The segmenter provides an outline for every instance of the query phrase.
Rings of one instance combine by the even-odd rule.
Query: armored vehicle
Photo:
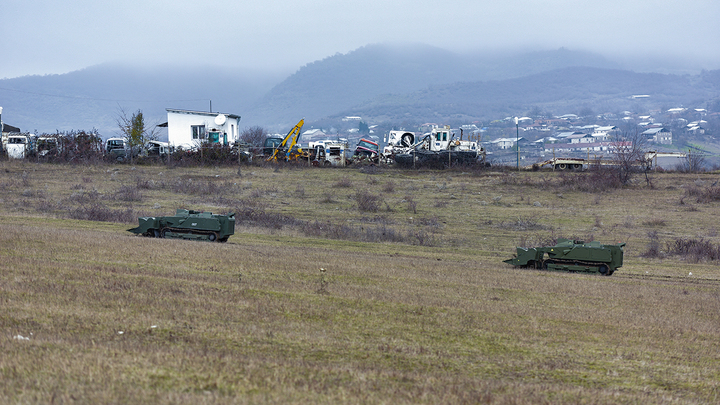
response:
[[[558,239],[556,246],[529,248],[517,247],[517,256],[503,262],[517,266],[560,271],[583,272],[596,272],[608,276],[613,274],[616,269],[623,265],[623,250],[625,243],[605,245],[595,241],[591,242],[576,241],[567,239]]]
[[[234,230],[235,222],[234,213],[227,215],[216,215],[209,212],[204,212],[181,209],[177,209],[175,216],[153,217],[139,217],[139,226],[128,230],[130,232],[148,237],[189,239],[193,240],[226,242],[230,236],[234,234]]]

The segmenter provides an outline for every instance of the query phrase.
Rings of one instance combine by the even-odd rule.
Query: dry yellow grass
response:
[[[662,237],[703,237],[716,243],[718,204],[682,201],[687,185],[716,181],[717,175],[656,174],[652,190],[641,185],[600,194],[570,192],[549,184],[557,173],[530,173],[511,180],[501,173],[413,172],[386,170],[370,175],[355,170],[244,168],[240,178],[234,168],[169,169],[162,167],[97,166],[85,167],[0,163],[0,306],[0,398],[7,403],[553,403],[716,403],[720,394],[720,279],[715,262],[690,263],[680,258],[644,259],[648,231],[657,230]],[[226,245],[135,237],[125,231],[131,224],[70,219],[70,211],[94,203],[112,210],[168,214],[180,207],[226,211],[250,205],[275,215],[346,225],[357,230],[376,226],[378,217],[398,233],[425,230],[434,237],[433,245],[420,245],[412,237],[398,243],[307,237],[299,227],[239,226]],[[515,269],[503,263],[523,236],[541,237],[550,233],[628,242],[625,265],[612,277]],[[359,212],[353,197],[360,189],[383,195],[379,213]],[[214,184],[229,188],[219,196],[195,194],[187,179],[201,190]],[[115,198],[137,191],[142,195],[131,202]],[[541,225],[544,229],[522,230],[525,225]],[[351,185],[328,190],[340,180]],[[82,193],[96,191],[87,201]]]

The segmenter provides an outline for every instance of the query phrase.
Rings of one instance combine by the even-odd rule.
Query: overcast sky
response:
[[[306,64],[338,53],[346,53],[368,44],[386,42],[419,42],[455,51],[491,49],[556,49],[560,47],[598,52],[611,58],[632,55],[657,55],[662,57],[692,59],[708,69],[720,69],[720,0],[693,0],[685,2],[674,0],[445,0],[441,1],[411,0],[130,0],[111,2],[92,0],[1,0],[0,9],[0,79],[32,74],[62,73],[106,62],[122,61],[134,64],[154,64],[217,65],[293,71]]]

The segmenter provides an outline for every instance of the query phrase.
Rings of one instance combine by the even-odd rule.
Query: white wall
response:
[[[202,112],[175,110],[168,109],[168,143],[176,147],[181,147],[185,149],[190,149],[198,146],[200,140],[192,138],[192,126],[199,125],[204,125],[206,135],[210,132],[215,130],[226,133],[228,143],[232,143],[236,142],[239,136],[239,124],[240,118],[233,118],[228,116],[228,114],[224,114],[227,118],[223,125],[216,125],[215,118],[221,113]],[[222,135],[220,141],[223,142]]]

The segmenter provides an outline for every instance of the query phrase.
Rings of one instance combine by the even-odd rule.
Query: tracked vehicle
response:
[[[129,233],[130,232],[148,237],[165,238],[174,238],[216,242],[226,242],[230,236],[234,234],[234,230],[235,222],[234,213],[227,215],[218,215],[208,212],[204,212],[182,209],[178,209],[174,216],[152,217],[139,217],[139,227],[128,229]]]
[[[606,276],[612,275],[623,263],[623,250],[625,243],[605,245],[595,241],[591,242],[576,241],[567,239],[558,239],[556,246],[529,248],[517,247],[517,256],[504,262],[516,266],[559,271],[582,272],[596,272]]]

